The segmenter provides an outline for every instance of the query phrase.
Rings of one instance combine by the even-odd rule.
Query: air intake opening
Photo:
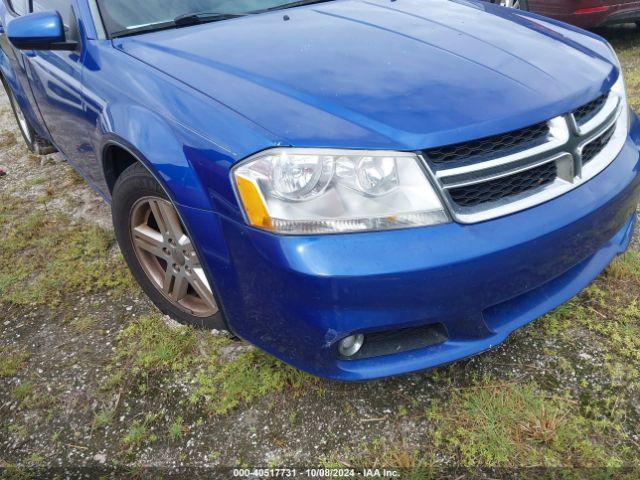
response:
[[[555,162],[549,162],[549,163],[512,175],[495,180],[470,185],[449,190],[449,194],[454,202],[462,207],[471,207],[482,204],[497,201],[507,197],[525,192],[553,182],[557,176],[557,167]]]
[[[473,159],[492,158],[498,156],[505,156],[516,151],[534,147],[547,141],[550,130],[548,122],[544,122],[533,126],[524,128],[507,133],[462,143],[432,149],[425,152],[428,159],[434,163],[439,164],[462,161]]]
[[[589,162],[595,158],[598,154],[602,152],[612,138],[615,133],[617,125],[615,124],[611,127],[600,136],[586,145],[582,151],[582,161],[583,165]]]
[[[606,102],[610,94],[608,93],[602,95],[596,99],[584,105],[573,112],[574,117],[579,125],[583,125],[590,120],[602,109]]]
[[[445,326],[441,323],[424,326],[407,328],[373,333],[364,335],[364,340],[360,349],[354,354],[350,356],[346,356],[338,353],[339,357],[344,360],[354,360],[370,358],[399,353],[423,348],[436,345],[445,342],[448,338]]]

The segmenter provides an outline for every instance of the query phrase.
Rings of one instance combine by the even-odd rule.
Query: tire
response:
[[[2,82],[9,100],[13,113],[23,138],[29,151],[37,155],[44,155],[56,153],[57,149],[48,141],[38,135],[24,114],[16,99],[15,95],[10,87],[6,83],[3,77]]]
[[[134,163],[123,172],[117,180],[112,194],[112,215],[116,237],[124,257],[133,275],[145,293],[160,310],[182,324],[205,328],[228,330],[218,303],[206,278],[196,249],[173,204],[157,181],[141,163]]]

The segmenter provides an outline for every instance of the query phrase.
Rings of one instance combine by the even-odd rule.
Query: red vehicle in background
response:
[[[554,18],[584,28],[591,28],[614,24],[635,23],[640,27],[640,0],[494,0],[490,3],[496,3],[506,7],[517,8]]]

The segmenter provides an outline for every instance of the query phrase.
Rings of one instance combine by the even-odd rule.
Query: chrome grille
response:
[[[569,191],[593,177],[611,163],[621,149],[626,137],[626,117],[623,113],[623,102],[619,95],[612,91],[590,102],[570,113],[533,126],[478,140],[430,149],[423,152],[423,158],[430,172],[454,218],[461,223],[474,223],[509,214],[537,205]]]
[[[459,161],[479,157],[486,157],[499,152],[503,155],[512,150],[535,146],[546,141],[549,133],[549,127],[547,121],[533,126],[521,129],[502,135],[498,135],[477,140],[433,149],[426,152],[427,157],[434,163],[442,163]]]
[[[607,100],[608,96],[609,95],[605,94],[577,109],[573,114],[576,120],[579,124],[583,124],[591,118],[598,112],[601,110]]]
[[[594,140],[590,142],[583,148],[582,153],[582,161],[583,165],[589,162],[595,158],[599,153],[601,153],[610,141],[613,136],[615,132],[616,125],[613,125],[606,131],[601,135]]]
[[[491,181],[451,189],[449,193],[453,201],[458,205],[465,207],[475,206],[487,202],[493,202],[512,195],[516,195],[527,191],[553,182],[557,175],[557,167],[555,163],[551,162],[531,169]]]

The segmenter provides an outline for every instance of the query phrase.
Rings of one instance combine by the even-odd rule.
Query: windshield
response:
[[[291,0],[137,0],[97,0],[101,15],[107,31],[111,36],[117,36],[174,27],[176,18],[192,14],[220,14],[220,20],[234,16],[287,7],[307,3],[317,3],[313,1],[305,2],[295,2]]]

